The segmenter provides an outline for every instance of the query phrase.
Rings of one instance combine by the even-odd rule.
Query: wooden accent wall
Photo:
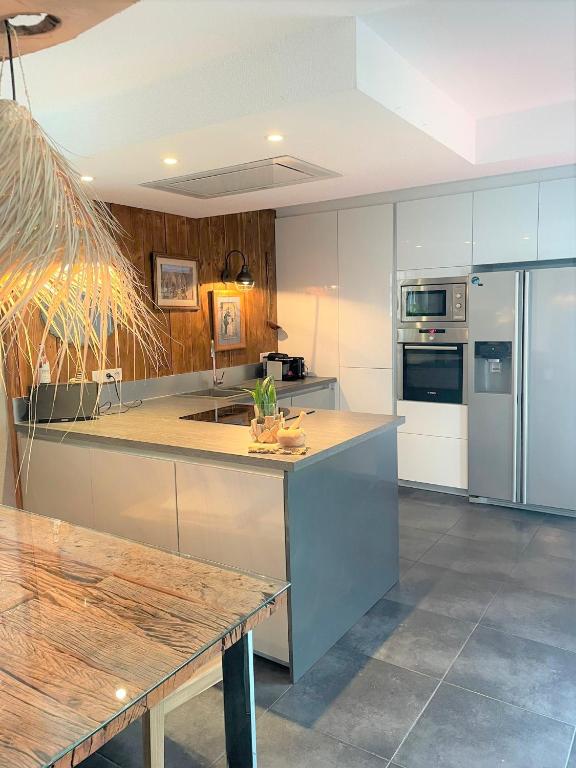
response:
[[[198,259],[201,303],[201,311],[170,310],[159,313],[165,329],[165,362],[157,372],[147,369],[141,355],[126,341],[119,363],[111,361],[110,366],[122,365],[125,380],[211,369],[208,292],[214,288],[224,288],[219,279],[228,250],[239,249],[245,253],[256,282],[256,287],[245,295],[247,345],[245,349],[217,353],[218,368],[258,362],[260,351],[277,350],[277,332],[268,326],[268,319],[276,322],[276,267],[274,233],[275,211],[266,210],[195,219],[111,203],[111,211],[126,232],[121,244],[124,253],[140,272],[152,298],[152,251],[169,255],[185,255]],[[32,379],[30,368],[22,359],[7,361],[11,396],[26,395]],[[241,260],[237,255],[232,263],[233,271],[239,271]],[[56,339],[50,339],[53,348],[47,350],[49,358],[56,351]],[[268,257],[268,285],[266,279],[266,257]],[[63,380],[69,377],[66,371],[62,375]],[[42,329],[39,320],[38,335]]]

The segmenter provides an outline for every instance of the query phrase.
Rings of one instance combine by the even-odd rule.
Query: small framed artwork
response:
[[[246,347],[244,301],[242,294],[229,291],[212,291],[212,319],[215,348],[218,351],[241,349]]]
[[[200,310],[198,276],[198,264],[196,260],[185,257],[169,257],[163,254],[153,253],[154,301],[158,307],[166,309],[185,309]]]

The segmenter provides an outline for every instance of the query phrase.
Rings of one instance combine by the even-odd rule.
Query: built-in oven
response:
[[[441,324],[448,323],[458,326],[465,326],[467,319],[466,309],[467,299],[467,286],[466,279],[462,277],[454,278],[421,278],[405,279],[400,281],[398,289],[398,326],[402,327],[416,322]]]
[[[397,399],[415,401],[460,404],[467,404],[467,348],[468,332],[467,328],[414,327],[416,328],[398,330],[397,359]]]

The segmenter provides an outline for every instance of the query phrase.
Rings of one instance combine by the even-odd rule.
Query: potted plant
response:
[[[277,442],[277,435],[278,429],[281,425],[282,417],[278,412],[277,400],[277,396],[274,379],[270,376],[262,380],[258,380],[253,390],[244,390],[252,396],[254,404],[255,417],[251,423],[251,434],[254,441],[264,443],[273,443]]]

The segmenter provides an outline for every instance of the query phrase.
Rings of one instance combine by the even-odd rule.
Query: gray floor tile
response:
[[[513,585],[504,585],[488,609],[481,623],[486,626],[571,651],[576,653],[576,600],[564,597],[518,588]]]
[[[166,768],[207,768],[224,753],[225,747],[222,693],[216,688],[211,688],[167,715],[165,727],[166,738],[165,742]],[[100,753],[124,768],[141,768],[143,762],[141,722],[137,721],[101,748]]]
[[[573,734],[573,727],[473,693],[442,684],[393,760],[405,768],[554,768],[564,768]]]
[[[119,768],[118,764],[112,762],[99,753],[95,753],[81,763],[79,764],[79,768]]]
[[[467,503],[464,510],[465,515],[469,516],[476,515],[501,520],[515,520],[520,522],[538,525],[545,521],[547,517],[546,513],[532,511],[527,509],[485,504],[481,503]]]
[[[425,552],[421,559],[423,563],[451,569],[461,572],[482,575],[495,580],[507,579],[519,560],[523,547],[507,542],[483,542],[445,535],[435,544]]]
[[[255,696],[256,706],[267,710],[291,686],[289,669],[285,667],[257,656],[254,656],[254,663],[255,689]]]
[[[457,523],[462,514],[461,508],[449,505],[433,504],[425,504],[418,502],[414,502],[408,498],[401,501],[399,515],[400,525],[412,527],[433,532],[444,533],[456,523]]]
[[[400,557],[414,561],[419,560],[422,555],[439,539],[442,534],[435,532],[427,531],[400,525]]]
[[[439,678],[443,676],[473,630],[474,624],[383,599],[372,608],[342,639],[336,647],[343,650],[359,653],[409,669]]]
[[[572,516],[559,515],[545,514],[543,521],[545,525],[565,530],[576,531],[576,515]]]
[[[302,766],[308,768],[387,768],[388,764],[387,760],[350,746],[320,732],[308,729],[273,712],[269,712],[258,721],[257,734],[258,764],[259,768],[296,768]]]
[[[532,555],[526,552],[512,572],[512,580],[519,586],[537,591],[546,592],[571,598],[576,598],[576,567],[573,560],[565,558],[558,558],[548,555]]]
[[[399,569],[401,577],[409,571],[414,565],[416,561],[411,560],[401,557],[399,559]]]
[[[538,525],[507,518],[488,515],[481,515],[475,512],[462,514],[460,520],[450,529],[449,534],[456,537],[488,542],[509,542],[524,547],[528,545],[538,530]]]
[[[301,725],[328,734],[380,756],[390,758],[422,710],[437,684],[433,679],[378,660],[331,651],[321,660],[273,706],[272,710]]]
[[[447,676],[446,681],[546,716],[555,718],[576,725],[576,654],[533,641],[481,627],[476,629]]]
[[[573,531],[567,528],[562,529],[549,526],[543,525],[537,532],[526,552],[529,555],[540,555],[544,556],[548,555],[576,560],[576,527]]]
[[[573,745],[569,760],[566,766],[566,768],[576,768],[576,746]]]
[[[468,505],[468,499],[465,495],[445,493],[404,486],[399,486],[399,500],[400,504],[407,500],[417,503],[429,505],[430,504],[445,506],[462,507]]]
[[[400,582],[387,593],[386,598],[422,609],[454,618],[477,622],[500,587],[500,583],[482,576],[464,574],[419,562],[404,574],[401,573]]]

